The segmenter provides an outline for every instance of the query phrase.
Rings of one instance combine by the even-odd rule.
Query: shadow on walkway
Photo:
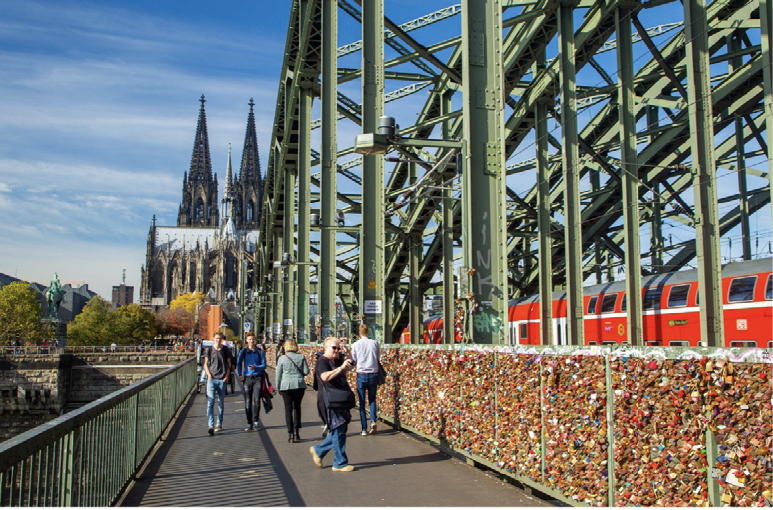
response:
[[[307,390],[302,406],[304,425],[300,432],[302,440],[299,444],[288,444],[282,399],[278,394],[274,401],[274,409],[270,414],[260,413],[265,430],[245,432],[246,422],[242,393],[230,394],[225,398],[224,431],[212,437],[207,434],[206,394],[195,394],[182,411],[167,440],[162,444],[123,501],[123,506],[290,506],[373,507],[396,506],[553,506],[497,478],[449,456],[380,422],[378,433],[361,437],[359,415],[355,412],[347,433],[347,453],[355,471],[348,473],[331,472],[332,452],[323,460],[323,470],[312,464],[309,447],[321,441],[321,426],[316,409],[316,392]]]

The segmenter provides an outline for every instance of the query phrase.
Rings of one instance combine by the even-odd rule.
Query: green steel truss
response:
[[[314,147],[302,154],[303,142],[312,140],[312,130],[325,125],[326,118],[312,121],[302,99],[310,94],[315,104],[325,96],[322,88],[323,2],[367,26],[384,26],[384,62],[357,67],[337,65],[338,84],[360,83],[364,75],[370,84],[385,80],[385,113],[396,117],[402,135],[412,143],[390,145],[384,168],[383,240],[376,233],[376,249],[383,254],[383,272],[373,282],[383,293],[384,342],[394,342],[408,324],[414,299],[452,284],[443,268],[455,264],[442,244],[453,242],[459,302],[471,316],[466,332],[473,340],[500,343],[504,336],[479,336],[468,308],[480,306],[474,261],[463,256],[465,237],[475,237],[475,225],[464,225],[463,204],[490,200],[503,192],[506,213],[504,230],[492,229],[490,243],[501,247],[506,258],[505,299],[539,294],[541,270],[545,271],[543,288],[565,289],[566,281],[596,283],[625,277],[623,272],[640,266],[641,275],[698,267],[705,288],[716,288],[722,238],[743,232],[735,258],[750,257],[753,218],[770,219],[771,140],[770,0],[714,0],[706,6],[702,2],[636,1],[483,1],[502,10],[493,20],[502,28],[494,51],[501,58],[500,83],[475,79],[475,66],[492,66],[473,52],[481,43],[480,33],[463,34],[466,4],[451,6],[412,20],[393,19],[387,1],[383,23],[364,19],[360,0],[293,0],[266,175],[261,230],[263,245],[256,256],[258,293],[273,302],[259,308],[258,327],[297,317],[277,317],[286,293],[282,278],[293,282],[301,273],[299,264],[279,270],[272,267],[289,245],[297,262],[319,262],[321,234],[312,234],[308,251],[297,247],[299,190],[285,194],[285,183],[296,183],[301,157],[311,158],[311,212],[321,213],[320,196],[335,197],[333,208],[346,214],[347,227],[334,233],[335,269],[325,270],[336,281],[334,291],[351,317],[363,315],[360,274],[362,197],[373,196],[374,189],[363,189],[362,159],[340,132],[363,132],[362,106],[336,89],[329,127],[338,126],[337,143],[328,148]],[[468,119],[475,107],[494,109],[504,120],[502,139],[489,138],[488,151],[466,147],[465,124],[479,125],[483,116]],[[434,168],[451,149],[420,140],[460,140],[465,145],[462,167]],[[463,172],[505,174],[504,186],[487,189],[483,196]],[[322,189],[324,151],[335,151],[336,193]],[[328,49],[331,60],[362,52],[362,41]],[[579,224],[567,209],[567,188],[579,197]],[[310,267],[310,291],[315,294],[323,265]],[[640,242],[627,260],[626,239]],[[669,24],[645,26],[648,19],[668,20]],[[678,226],[679,236],[664,235],[664,230]],[[717,185],[732,174],[736,185]],[[309,253],[312,261],[299,261],[297,253]],[[470,46],[469,69],[465,69],[466,44]],[[541,238],[538,226],[541,211],[545,231]],[[540,200],[539,174],[546,176]],[[478,95],[465,105],[464,92]],[[418,105],[416,92],[422,91],[423,105]],[[451,229],[444,227],[444,218],[451,218]],[[704,312],[704,321],[710,322],[711,310]],[[561,97],[574,89],[575,98]]]

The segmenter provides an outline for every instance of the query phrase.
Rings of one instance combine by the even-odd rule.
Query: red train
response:
[[[769,348],[773,346],[773,258],[727,264],[722,271],[722,289],[725,339],[727,347],[750,347]],[[698,301],[698,275],[696,269],[650,276],[642,279],[643,337],[646,346],[698,346],[700,339],[700,321]],[[585,287],[583,300],[585,342],[589,345],[621,344],[627,340],[626,301],[625,281]],[[508,315],[510,344],[541,345],[539,326],[539,296],[510,300]],[[552,293],[553,313],[552,330],[554,344],[566,345],[566,293],[562,291]],[[424,343],[443,343],[443,318],[435,317],[424,322]],[[461,341],[458,330],[455,341]]]

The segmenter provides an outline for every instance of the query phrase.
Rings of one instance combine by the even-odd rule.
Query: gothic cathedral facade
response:
[[[167,305],[178,296],[196,291],[205,293],[212,302],[232,301],[238,296],[243,277],[245,288],[251,288],[252,283],[246,270],[251,264],[256,252],[263,188],[252,98],[249,104],[249,112],[239,174],[232,176],[231,152],[229,148],[223,197],[218,200],[218,180],[212,169],[206,121],[205,99],[202,94],[197,128],[190,167],[183,177],[182,196],[176,226],[159,226],[153,216],[148,236],[146,259],[141,271],[140,303],[156,310]]]

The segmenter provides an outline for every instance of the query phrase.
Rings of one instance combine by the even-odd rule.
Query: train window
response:
[[[651,309],[655,309],[660,308],[661,297],[663,291],[662,287],[657,287],[655,288],[646,288],[645,291],[642,306],[643,310]]]
[[[765,292],[765,299],[768,300],[773,300],[773,273],[768,276]]]
[[[615,341],[602,341],[602,345],[617,345],[617,342]]]
[[[769,343],[767,344],[768,348],[773,348],[773,340],[767,342]]]
[[[684,346],[689,346],[689,342],[687,341],[673,340],[669,342],[669,346],[675,347]]]
[[[757,279],[757,276],[744,277],[734,278],[731,282],[728,297],[728,302],[732,303],[735,302],[740,302],[753,301],[754,295],[754,290]]]
[[[661,341],[659,340],[650,340],[646,342],[647,347],[648,346],[659,346],[661,345]]]
[[[670,290],[668,300],[668,308],[672,308],[681,307],[687,306],[687,301],[689,292],[691,285],[687,284],[685,285],[677,285],[673,286]]]
[[[624,291],[622,294],[621,310],[622,312],[626,312],[627,310],[627,303],[626,294]]]
[[[527,324],[523,323],[519,325],[519,335],[520,339],[527,339],[528,337],[528,333]]]
[[[589,341],[588,344],[589,346],[594,345],[594,346],[598,344],[597,343],[596,341]]]
[[[756,348],[758,344],[754,341],[732,341],[731,343],[731,347]]]
[[[596,312],[597,303],[598,299],[598,296],[592,296],[589,301],[586,314],[595,314]]]
[[[602,300],[601,308],[600,313],[605,313],[614,312],[616,300],[617,300],[617,294],[612,294],[608,295],[605,295]]]

